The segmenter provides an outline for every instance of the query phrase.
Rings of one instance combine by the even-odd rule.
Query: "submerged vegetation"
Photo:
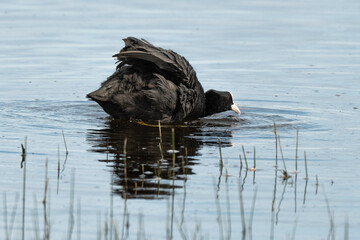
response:
[[[122,154],[115,156],[113,163],[110,182],[110,200],[109,205],[102,213],[97,212],[97,222],[96,239],[152,239],[152,230],[147,228],[143,220],[147,212],[139,213],[136,234],[131,231],[131,225],[137,225],[131,222],[128,203],[132,198],[157,199],[166,199],[166,225],[163,226],[166,239],[210,239],[240,239],[253,239],[253,224],[256,213],[256,205],[259,186],[256,182],[256,174],[260,175],[264,172],[259,163],[256,162],[256,149],[253,147],[253,164],[250,168],[248,153],[243,144],[241,148],[240,159],[237,181],[230,181],[231,176],[227,159],[223,156],[221,138],[218,138],[219,160],[219,173],[213,184],[214,190],[214,209],[217,209],[213,221],[217,221],[218,229],[211,233],[202,231],[202,223],[195,218],[195,225],[190,229],[186,220],[185,211],[187,192],[187,182],[192,172],[190,166],[193,161],[188,154],[188,147],[179,148],[176,142],[176,126],[171,128],[171,143],[164,142],[163,125],[156,126],[159,130],[158,145],[159,159],[155,162],[146,162],[136,166],[129,158],[127,150],[129,145],[127,136],[122,141]],[[52,232],[51,195],[48,173],[48,159],[46,159],[45,167],[44,195],[41,202],[33,194],[32,221],[26,221],[25,211],[30,205],[26,181],[27,138],[22,145],[21,168],[23,168],[23,179],[21,221],[18,216],[19,195],[17,192],[11,207],[8,202],[7,194],[3,192],[3,209],[2,213],[4,230],[4,239],[27,239],[30,234],[36,239],[52,239],[56,237]],[[302,203],[305,207],[308,183],[309,181],[316,185],[316,195],[319,184],[317,174],[315,180],[309,176],[306,155],[304,151],[304,166],[305,176],[301,177],[298,160],[298,144],[299,132],[296,133],[295,171],[288,171],[289,163],[286,163],[276,124],[273,125],[275,141],[273,187],[270,210],[271,215],[268,234],[270,239],[275,239],[275,227],[278,223],[286,189],[290,184],[294,189],[295,198],[293,226],[291,234],[287,233],[287,239],[295,239],[297,235],[297,227],[299,223],[297,212],[297,186],[299,179],[304,185]],[[75,168],[71,170],[71,175],[67,226],[62,226],[63,232],[66,233],[64,239],[81,239],[82,233],[82,209],[87,202],[78,197],[75,205],[76,190],[75,192],[76,178]],[[331,209],[324,186],[322,186],[326,210],[329,220],[329,232],[323,234],[329,239],[335,239],[335,226],[334,213]],[[62,133],[65,149],[65,158],[61,169],[60,149],[58,147],[57,194],[59,190],[59,184],[69,154],[64,133]],[[250,195],[249,190],[245,192],[246,179],[252,173],[252,195],[251,202],[246,202],[244,195]],[[175,196],[180,187],[183,192],[182,201],[180,205],[180,213],[176,212]],[[122,210],[114,209],[114,198],[118,194],[123,199]],[[229,185],[238,185],[238,199],[231,198]],[[344,239],[349,239],[349,219],[345,215],[344,232]],[[42,204],[43,224],[39,223],[40,214],[37,207],[40,203]],[[110,163],[109,157],[110,147],[108,142],[105,162]],[[282,162],[281,169],[278,164],[278,152],[280,152]],[[278,198],[278,183],[282,184],[280,198]],[[234,233],[240,230],[241,234],[236,237]],[[140,168],[137,172],[130,168]],[[105,211],[105,219],[101,218]],[[33,225],[30,229],[26,225]],[[225,190],[221,189],[225,185]],[[218,232],[218,236],[213,236]]]

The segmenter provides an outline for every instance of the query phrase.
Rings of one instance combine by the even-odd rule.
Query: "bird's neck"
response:
[[[219,110],[217,105],[215,104],[214,103],[213,99],[205,98],[205,112],[204,117],[207,116],[217,113],[221,112],[221,110]]]

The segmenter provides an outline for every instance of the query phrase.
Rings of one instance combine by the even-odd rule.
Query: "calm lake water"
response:
[[[203,1],[196,3],[189,1],[107,1],[100,3],[93,1],[0,1],[0,189],[2,196],[0,239],[21,239],[22,222],[23,170],[21,166],[21,146],[27,136],[27,158],[25,216],[25,239],[42,237],[44,230],[44,211],[43,204],[46,158],[48,162],[47,216],[51,239],[64,239],[68,236],[69,222],[73,219],[72,239],[93,239],[106,235],[106,226],[126,239],[165,239],[173,235],[173,239],[240,239],[242,235],[241,202],[247,228],[252,218],[252,235],[247,229],[247,239],[290,239],[293,233],[296,239],[327,239],[331,234],[331,218],[336,238],[344,239],[349,231],[349,239],[356,239],[360,234],[360,167],[360,109],[360,2],[356,0],[275,1]],[[175,171],[172,166],[171,128],[162,128],[164,160],[160,161],[158,128],[111,120],[97,104],[86,99],[86,94],[96,89],[115,69],[115,60],[110,57],[124,46],[121,39],[128,36],[142,37],[156,45],[174,50],[187,58],[195,69],[204,89],[230,90],[242,112],[240,116],[227,112],[189,123],[184,127],[175,127]],[[280,178],[281,172],[275,170],[275,143],[273,126],[276,122],[287,169],[292,177],[286,181]],[[256,172],[240,169],[239,154],[245,166],[242,145],[245,150],[248,163],[253,168],[254,147],[256,149]],[[298,175],[294,175],[297,128],[299,132]],[[221,142],[224,167],[220,166],[218,138]],[[304,151],[306,151],[309,179],[305,180]],[[279,170],[284,168],[279,150],[278,155]],[[127,137],[126,158],[124,162],[124,141]],[[70,154],[66,155],[62,131]],[[256,198],[253,212],[252,205],[255,192]],[[112,220],[117,227],[108,227]],[[72,182],[75,189],[71,195]]]

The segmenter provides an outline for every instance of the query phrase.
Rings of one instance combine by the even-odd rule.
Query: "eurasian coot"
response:
[[[102,83],[99,89],[88,94],[87,97],[97,102],[107,113],[115,118],[128,120],[130,119],[146,121],[155,121],[159,120],[165,123],[187,120],[191,120],[227,110],[233,110],[240,115],[240,111],[233,101],[232,93],[213,90],[210,90],[205,93],[200,82],[197,79],[195,71],[186,59],[171,50],[166,50],[155,46],[143,39],[141,40],[131,37],[124,39],[125,47],[118,53],[114,55],[119,61],[115,71],[106,81]]]

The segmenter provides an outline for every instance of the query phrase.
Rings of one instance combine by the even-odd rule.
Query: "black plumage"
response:
[[[115,118],[122,119],[130,119],[146,121],[155,121],[159,120],[166,123],[193,119],[232,109],[236,112],[240,113],[239,109],[234,105],[232,95],[228,92],[223,92],[210,90],[205,93],[200,83],[197,78],[194,70],[186,59],[171,50],[166,50],[155,46],[144,40],[141,40],[131,37],[124,39],[125,47],[118,53],[114,55],[119,61],[116,71],[103,83],[99,89],[88,94],[87,97],[97,102],[107,113]]]

